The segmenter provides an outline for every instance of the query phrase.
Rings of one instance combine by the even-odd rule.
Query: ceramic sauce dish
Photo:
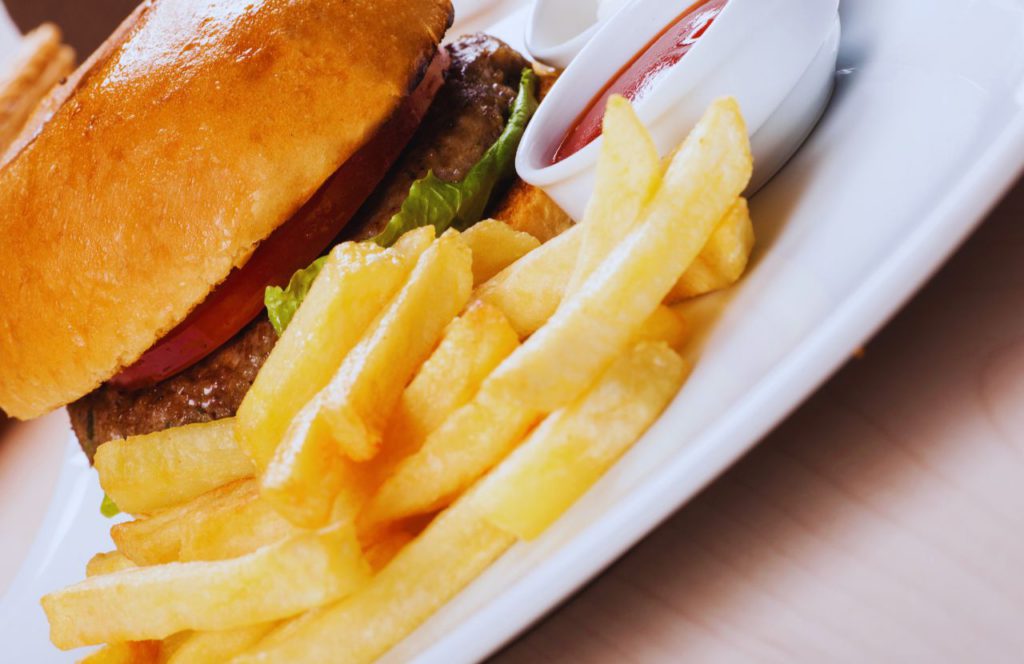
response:
[[[772,177],[802,144],[825,109],[832,92],[840,34],[837,0],[705,0],[687,9],[684,4],[660,0],[633,0],[599,28],[553,87],[526,132],[517,157],[517,170],[524,180],[543,189],[574,218],[580,220],[593,189],[596,163],[601,145],[599,120],[611,81],[618,80],[652,134],[662,157],[679,145],[714,98],[736,96],[747,122],[755,158],[755,174],[748,193],[753,193]],[[587,117],[598,118],[590,133],[598,137],[587,143]]]

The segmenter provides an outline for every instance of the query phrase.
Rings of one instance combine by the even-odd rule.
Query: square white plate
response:
[[[692,379],[660,421],[593,491],[538,542],[516,546],[468,589],[386,657],[386,661],[465,662],[478,660],[504,644],[609,564],[731,464],[846,360],[946,259],[1018,175],[1024,160],[1024,4],[1015,0],[844,0],[841,9],[844,33],[837,93],[820,126],[797,156],[752,203],[760,244],[753,270],[738,289],[708,307],[724,306]],[[36,468],[41,484],[54,487],[47,506],[38,505],[41,517],[24,560],[0,601],[0,642],[18,661],[67,662],[81,654],[63,654],[50,647],[38,597],[80,578],[92,553],[109,548],[109,524],[97,511],[102,492],[59,418],[39,426],[39,449],[66,449],[63,465],[50,476]],[[525,14],[506,0],[455,30],[484,26],[521,48]],[[13,475],[17,454],[0,456],[0,479]],[[0,515],[0,542],[27,537],[2,530],[11,520]]]

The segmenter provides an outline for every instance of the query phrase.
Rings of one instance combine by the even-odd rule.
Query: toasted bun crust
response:
[[[244,263],[257,244],[291,216],[344,161],[366,142],[418,81],[452,19],[451,0],[157,0],[143,5],[66,87],[28,139],[17,145],[0,172],[0,408],[19,418],[34,417],[81,397],[136,359],[189,313],[235,267]]]

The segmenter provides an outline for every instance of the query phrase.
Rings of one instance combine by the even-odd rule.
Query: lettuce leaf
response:
[[[450,227],[463,231],[480,220],[497,184],[513,175],[515,156],[528,123],[538,106],[536,94],[537,78],[532,69],[525,69],[522,74],[518,93],[507,124],[501,135],[459,183],[443,182],[431,172],[412,185],[409,196],[381,233],[372,240],[385,247],[390,246],[408,231],[433,224],[439,235]]]
[[[270,321],[279,337],[284,332],[311,288],[313,283],[322,270],[327,260],[326,256],[318,259],[308,267],[295,273],[290,280],[286,288],[274,287],[268,287],[265,292],[265,303]]]
[[[480,220],[498,183],[514,175],[514,161],[523,134],[539,103],[536,96],[537,78],[532,69],[527,68],[522,73],[519,90],[511,111],[508,123],[498,139],[459,183],[448,183],[437,178],[432,172],[412,185],[407,199],[382,232],[372,240],[383,247],[389,247],[408,231],[433,224],[439,235],[449,228],[465,230]],[[295,273],[286,288],[268,287],[265,293],[265,303],[271,323],[279,336],[285,331],[326,262],[326,257],[322,257],[307,268]]]
[[[119,508],[113,500],[105,493],[100,507],[100,511],[103,516],[107,518],[112,518],[118,516],[121,512]]]

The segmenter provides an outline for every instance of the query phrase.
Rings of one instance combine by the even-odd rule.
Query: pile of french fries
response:
[[[690,368],[678,352],[691,332],[676,303],[735,283],[745,269],[755,239],[743,193],[753,170],[747,132],[736,101],[724,98],[712,106],[683,145],[664,164],[629,103],[617,97],[608,106],[596,191],[582,223],[544,244],[495,220],[435,238],[432,227],[409,232],[391,249],[351,242],[338,246],[262,370],[235,418],[104,444],[95,456],[101,484],[111,498],[135,518],[111,529],[118,550],[93,557],[84,582],[42,598],[54,643],[62,649],[108,643],[85,662],[371,662],[416,628],[518,540],[533,540],[562,515],[646,431],[679,390]]]

